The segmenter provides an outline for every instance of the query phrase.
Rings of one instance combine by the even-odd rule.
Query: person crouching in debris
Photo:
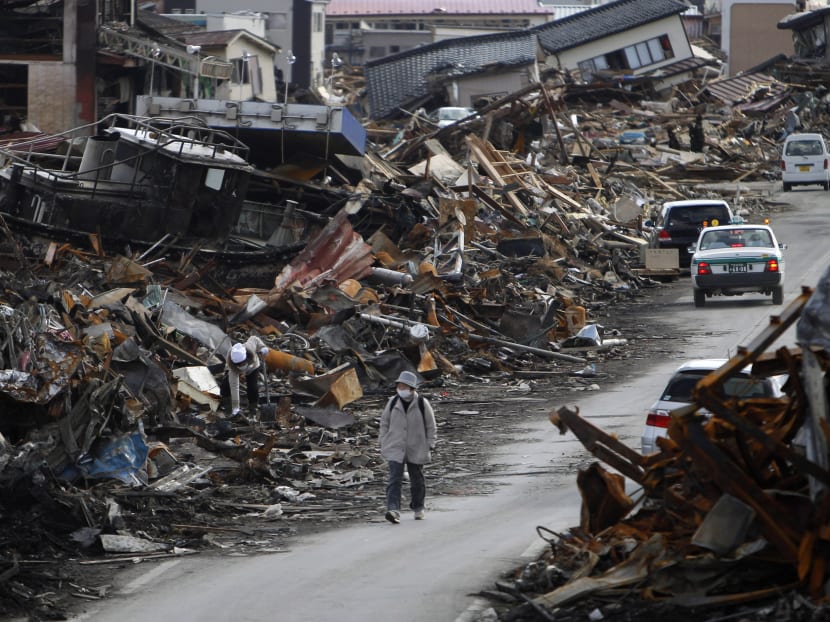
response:
[[[235,343],[230,349],[226,358],[226,374],[220,386],[220,393],[227,413],[230,405],[231,416],[237,416],[241,413],[239,389],[240,377],[244,377],[246,382],[249,415],[253,418],[256,414],[259,398],[259,377],[260,371],[266,371],[260,356],[265,357],[270,350],[261,339],[254,335],[249,338],[245,343]]]
[[[414,518],[421,521],[424,517],[426,489],[423,467],[431,461],[431,453],[436,443],[436,426],[433,408],[427,399],[417,393],[418,377],[411,371],[402,371],[396,381],[396,394],[389,399],[381,415],[379,438],[382,457],[388,462],[389,475],[386,490],[386,519],[394,524],[400,523],[401,491],[405,465],[409,475],[411,500],[409,506],[414,512]]]

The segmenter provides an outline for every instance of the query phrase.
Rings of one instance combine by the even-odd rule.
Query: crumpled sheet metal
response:
[[[75,344],[62,341],[47,333],[39,333],[35,338],[36,363],[39,367],[31,372],[11,369],[0,370],[0,393],[4,394],[16,401],[41,405],[45,405],[68,388],[72,377],[84,359],[83,350]]]
[[[347,279],[360,279],[368,274],[374,261],[372,249],[351,226],[346,210],[340,210],[335,216],[277,276],[274,286],[267,296],[268,303],[275,304],[291,286],[303,290],[310,290],[328,281],[339,283]]]
[[[232,340],[219,326],[193,316],[176,303],[165,300],[160,318],[162,324],[171,327],[203,344],[223,360],[232,345]]]

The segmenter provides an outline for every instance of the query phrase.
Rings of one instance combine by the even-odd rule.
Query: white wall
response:
[[[531,74],[534,70],[534,66],[517,68],[503,73],[477,75],[462,79],[448,86],[448,98],[451,105],[470,107],[479,97],[493,95],[503,96],[518,91],[531,83]]]
[[[680,16],[676,15],[629,30],[596,40],[587,44],[564,51],[558,55],[548,56],[546,60],[546,66],[552,67],[576,70],[579,62],[612,52],[633,44],[664,35],[668,35],[675,57],[660,62],[633,70],[633,74],[639,74],[692,56],[691,48]]]
[[[331,68],[326,66],[325,43],[325,7],[327,2],[320,2],[312,0],[311,49],[312,75],[312,84],[322,84],[325,76]],[[326,70],[324,73],[324,66]]]
[[[257,61],[259,65],[262,80],[261,91],[255,94],[257,98],[267,101],[276,101],[276,92],[273,74],[273,57],[268,50],[253,46],[253,41],[241,37],[227,46],[227,60],[237,59],[243,56],[246,49],[251,56],[257,56]],[[229,82],[229,99],[236,100],[247,100],[254,96],[254,84],[237,84]]]
[[[292,36],[293,12],[293,0],[247,0],[236,8],[259,12],[266,16],[265,31],[261,34],[255,32],[282,50],[274,59],[276,66],[282,70],[286,80],[292,81],[291,66],[286,59],[293,46]],[[229,4],[227,0],[196,0],[196,12],[219,13],[229,10]]]
[[[362,37],[363,53],[361,57],[355,59],[357,64],[363,64],[368,61],[376,60],[382,56],[372,56],[372,48],[383,48],[384,52],[383,56],[406,51],[432,42],[432,34],[428,31],[370,30],[363,30]],[[398,50],[393,52],[390,46],[398,46]]]

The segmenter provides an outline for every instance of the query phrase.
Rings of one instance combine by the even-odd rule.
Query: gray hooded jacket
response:
[[[427,399],[423,399],[423,415],[419,406],[418,392],[413,390],[413,396],[405,412],[403,400],[394,396],[388,401],[381,416],[379,438],[382,457],[388,461],[422,464],[430,463],[431,458],[430,450],[434,448],[436,440],[436,426],[433,408]]]

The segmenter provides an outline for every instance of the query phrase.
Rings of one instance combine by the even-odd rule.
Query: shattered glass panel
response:
[[[148,309],[152,309],[160,305],[163,301],[162,288],[157,284],[149,284],[146,289],[147,294],[141,303]]]

